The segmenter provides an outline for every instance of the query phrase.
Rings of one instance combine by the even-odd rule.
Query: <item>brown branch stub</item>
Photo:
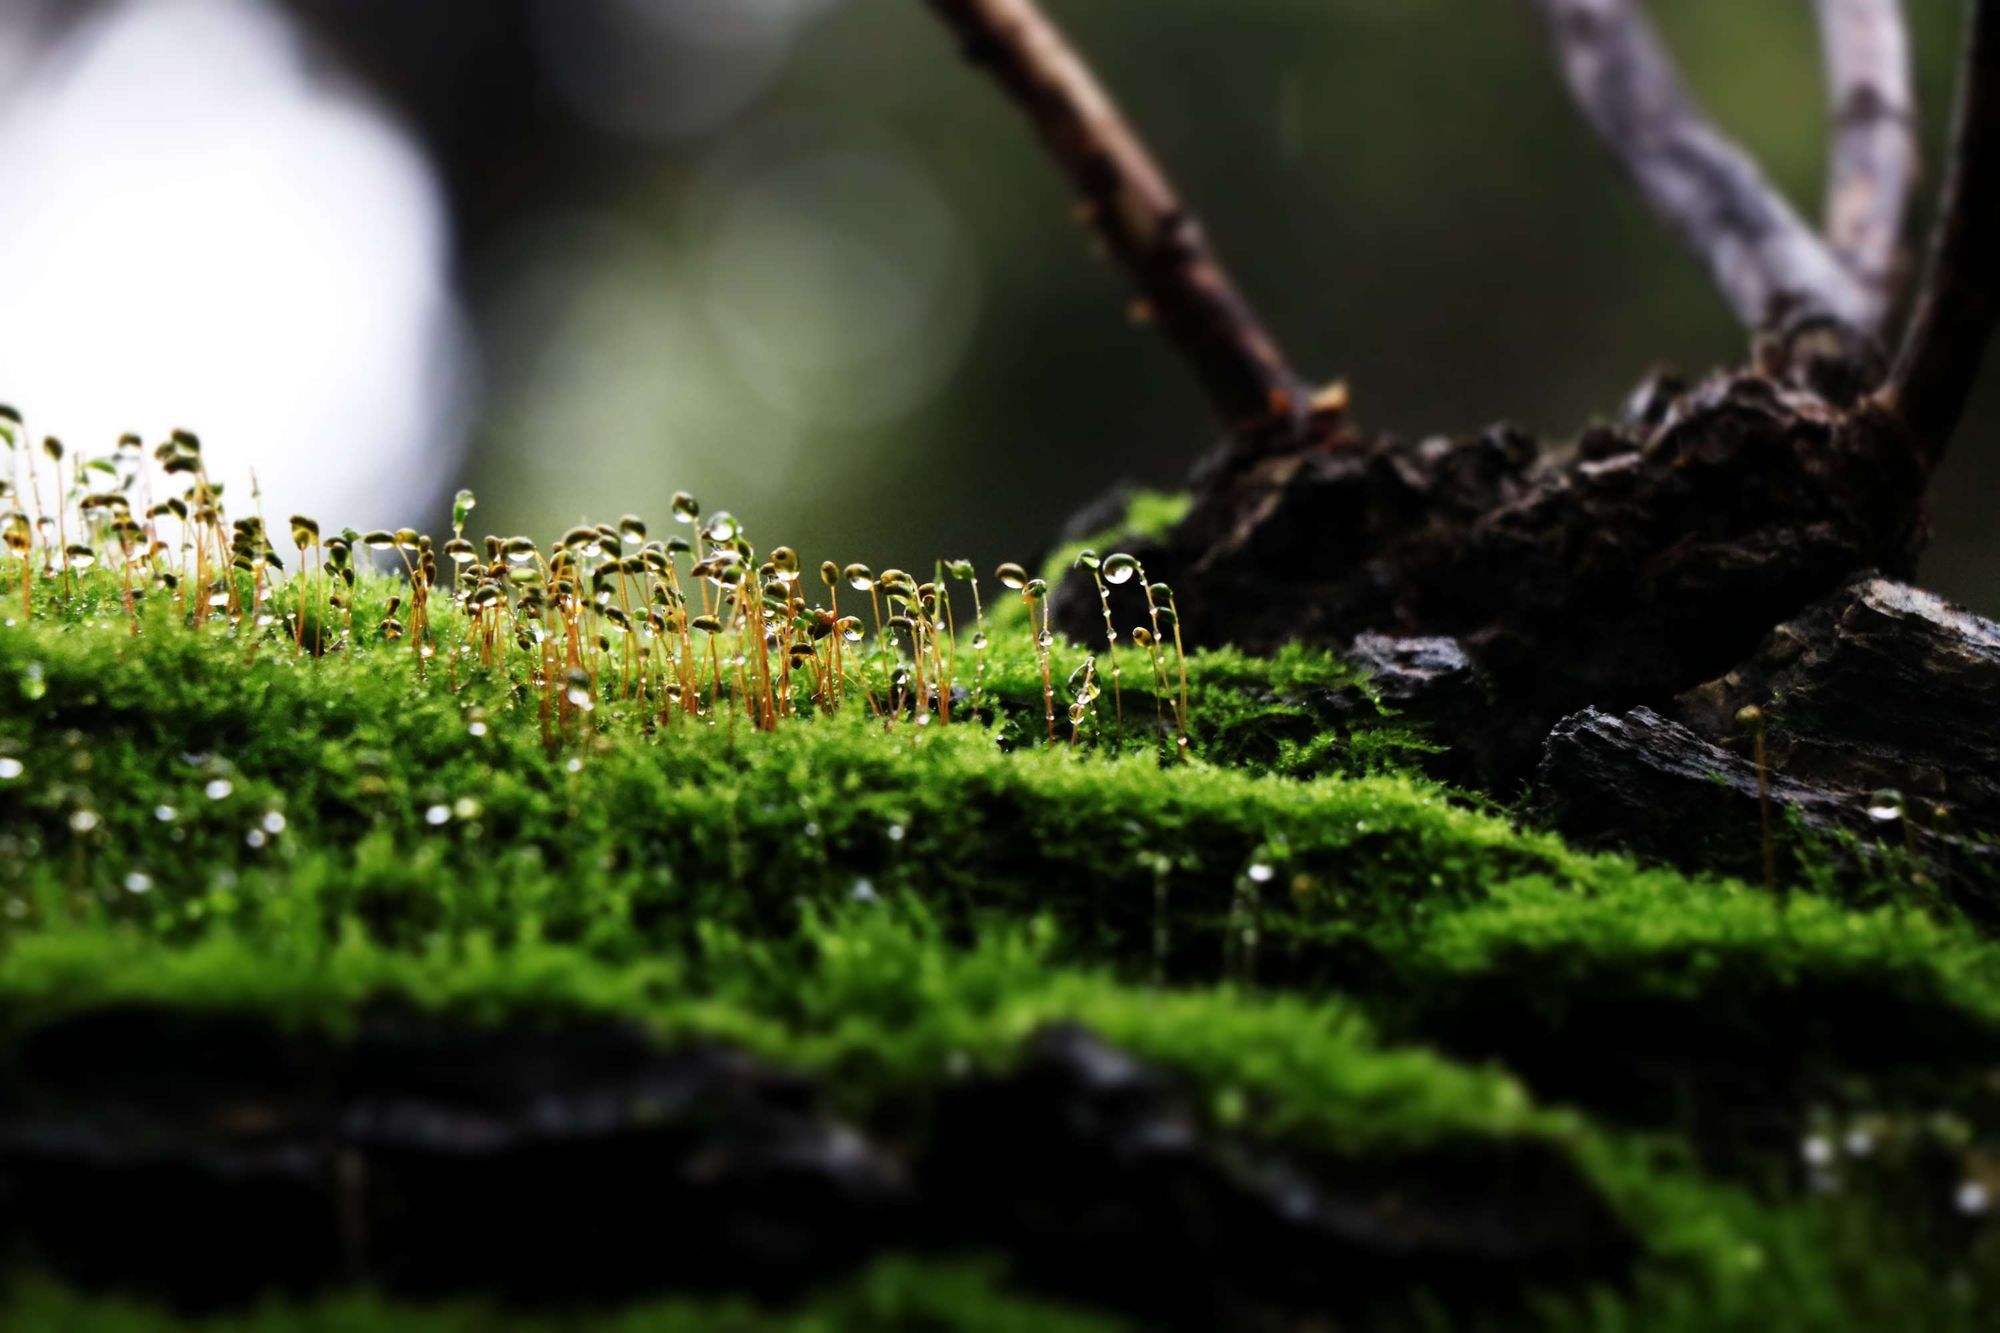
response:
[[[1826,72],[1830,139],[1829,175],[1824,227],[1834,255],[1887,305],[1893,302],[1902,265],[1903,231],[1909,200],[1919,174],[1908,33],[1900,0],[1815,0]]]
[[[1973,0],[1960,85],[1953,155],[1916,310],[1881,402],[1903,419],[1931,467],[1938,461],[1966,406],[2000,313],[2000,0]]]
[[[1670,54],[1635,0],[1532,0],[1549,25],[1565,81],[1592,126],[1618,157],[1657,213],[1673,226],[1702,260],[1738,318],[1754,331],[1773,328],[1803,316],[1829,316],[1871,334],[1880,324],[1885,305],[1876,292],[1847,271],[1762,174],[1752,158],[1706,119],[1683,85]]]
[[[1277,343],[1242,296],[1168,179],[1084,61],[1032,0],[925,0],[962,39],[969,59],[989,70],[1033,121],[1046,145],[1082,196],[1084,214],[1137,281],[1147,321],[1157,323],[1195,370],[1218,414],[1240,445],[1296,442],[1307,416],[1312,391],[1294,373]]]

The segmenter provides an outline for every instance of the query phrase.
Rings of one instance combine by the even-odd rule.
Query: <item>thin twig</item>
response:
[[[1937,463],[1966,406],[2000,312],[2000,0],[1973,0],[1959,91],[1953,157],[1931,241],[1930,256],[1915,312],[1889,381],[1877,400],[1904,419],[1930,467]]]
[[[1685,89],[1669,52],[1634,0],[1532,0],[1549,25],[1562,71],[1571,93],[1598,134],[1616,154],[1648,200],[1703,261],[1739,319],[1753,330],[1771,329],[1803,315],[1828,315],[1869,333],[1879,325],[1884,305],[1873,291],[1846,270],[1764,177],[1750,156],[1710,123]]]
[[[1310,393],[1296,376],[1278,345],[1235,286],[1191,213],[1186,209],[1159,166],[1079,55],[1032,0],[927,0],[933,10],[959,34],[970,60],[987,68],[1033,121],[1047,147],[1080,193],[1087,217],[1140,285],[1146,309],[1193,367],[1224,424],[1241,438],[1294,433],[1308,410]]]
[[[1903,232],[1909,200],[1919,174],[1908,34],[1900,0],[1816,0],[1824,60],[1831,131],[1829,175],[1824,227],[1834,255],[1876,292],[1885,306],[1893,302],[1901,272]]]

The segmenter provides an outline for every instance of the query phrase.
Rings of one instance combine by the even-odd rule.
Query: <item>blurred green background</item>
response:
[[[1093,259],[1064,187],[1015,110],[916,0],[303,0],[154,0],[287,12],[395,108],[440,101],[479,107],[480,151],[453,184],[451,286],[460,304],[469,374],[437,374],[434,443],[436,466],[390,497],[438,527],[452,485],[479,492],[477,526],[549,536],[577,519],[635,510],[662,520],[677,488],[735,512],[762,542],[789,541],[809,557],[913,565],[963,553],[984,562],[1032,556],[1068,514],[1120,480],[1171,487],[1214,438],[1204,402],[1158,335],[1127,323],[1124,275]],[[1746,342],[1696,264],[1646,211],[1563,97],[1536,20],[1521,0],[1046,0],[1165,162],[1252,299],[1305,373],[1349,380],[1362,424],[1405,434],[1468,431],[1500,419],[1563,434],[1615,409],[1637,378],[1661,361],[1695,372],[1742,357]],[[1807,0],[1657,0],[1651,7],[1705,102],[1810,216],[1820,212],[1825,126],[1817,36]],[[2000,467],[1989,386],[1940,477],[1926,582],[1987,612],[2000,613],[2000,541],[1985,513]],[[1917,223],[1926,222],[1945,132],[1962,5],[1919,0],[1910,7],[1928,168]],[[464,156],[463,116],[424,151]],[[486,34],[520,63],[491,62]]]
[[[631,230],[595,243],[606,263],[553,341],[523,355],[512,405],[485,418],[468,478],[512,526],[544,527],[575,512],[632,504],[656,510],[682,484],[814,549],[905,563],[960,550],[986,560],[1035,551],[1063,516],[1121,478],[1169,486],[1212,440],[1204,404],[1164,343],[1124,322],[1125,278],[1091,256],[1060,182],[1012,106],[956,53],[916,0],[862,0],[818,19],[780,82],[741,123],[593,201]],[[1647,213],[1565,100],[1525,5],[1469,0],[1052,0],[1049,4],[1167,164],[1254,301],[1308,374],[1348,377],[1364,424],[1414,434],[1467,430],[1500,418],[1559,433],[1615,408],[1637,376],[1660,360],[1698,370],[1742,356],[1745,340],[1694,263]],[[1653,6],[1699,92],[1803,208],[1818,216],[1825,122],[1816,32],[1805,0],[1683,0]],[[1986,515],[2000,445],[1987,392],[1940,480],[1928,582],[1979,607],[2000,613],[2000,544]],[[1922,2],[1912,12],[1932,192],[1953,76],[1959,6]]]

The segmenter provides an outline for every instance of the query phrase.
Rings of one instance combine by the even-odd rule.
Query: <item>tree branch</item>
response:
[[[987,68],[1034,123],[1048,149],[1082,196],[1087,217],[1138,282],[1147,310],[1193,367],[1217,412],[1240,441],[1295,437],[1309,406],[1309,392],[1228,275],[1193,215],[1181,203],[1168,179],[1079,55],[1032,0],[926,0],[932,9],[959,34],[970,60]]]
[[[1683,85],[1669,52],[1633,0],[1532,0],[1549,24],[1567,87],[1599,135],[1616,154],[1657,213],[1670,223],[1704,262],[1739,319],[1753,330],[1765,330],[1806,315],[1830,316],[1871,334],[1883,318],[1883,301],[1843,267],[1763,176],[1751,158],[1703,117]]]
[[[1927,465],[1935,466],[1958,423],[1975,384],[1986,347],[2000,316],[2000,0],[1972,0],[1970,26],[1960,81],[1953,159],[1933,233],[1927,271],[1914,314],[1889,382],[1877,399],[1903,419],[1917,440]]]
[[[1829,178],[1824,227],[1834,255],[1875,292],[1885,307],[1893,301],[1899,274],[1904,221],[1909,200],[1919,172],[1908,37],[1900,0],[1816,0],[1825,66],[1831,131]]]

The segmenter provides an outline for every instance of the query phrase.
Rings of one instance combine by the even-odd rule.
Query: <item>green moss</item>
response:
[[[497,1023],[609,1014],[644,1022],[664,1041],[720,1037],[822,1077],[855,1116],[897,1116],[969,1067],[1001,1069],[1048,1023],[1076,1022],[1188,1079],[1215,1124],[1263,1143],[1379,1158],[1442,1142],[1535,1140],[1570,1158],[1647,1242],[1633,1291],[1551,1297],[1546,1322],[1587,1327],[1787,1326],[1866,1325],[1877,1312],[1922,1311],[1947,1327],[1960,1306],[1914,1244],[1883,1257],[1894,1227],[1862,1202],[1826,1203],[1703,1158],[1702,1119],[1646,1081],[1661,1067],[1707,1099],[1717,1065],[1764,1058],[1789,1099],[1862,1080],[1885,1104],[1944,1105],[2000,1053],[2000,950],[1968,924],[1910,907],[1923,895],[1885,880],[1868,911],[1805,887],[1781,904],[1759,889],[1584,854],[1413,775],[1403,763],[1423,741],[1379,716],[1357,731],[1330,725],[1367,707],[1353,673],[1319,653],[1201,653],[1191,665],[1193,761],[1163,762],[1143,656],[1128,657],[1125,735],[1099,717],[1078,746],[1040,742],[1041,679],[1027,635],[997,635],[978,718],[922,727],[850,714],[801,718],[771,733],[686,722],[660,728],[614,697],[549,748],[518,681],[418,662],[405,641],[304,658],[285,641],[173,627],[156,608],[130,636],[113,582],[92,576],[76,601],[0,631],[0,951],[0,1043],[78,1011],[133,1001],[241,1011],[336,1034],[385,1002]],[[1011,1308],[982,1278],[944,1278],[956,1325]],[[731,1306],[685,1306],[690,1326],[731,1326]],[[378,619],[387,585],[364,583],[357,621]],[[447,654],[463,627],[447,612],[437,622]],[[1084,650],[1058,644],[1064,674]]]

